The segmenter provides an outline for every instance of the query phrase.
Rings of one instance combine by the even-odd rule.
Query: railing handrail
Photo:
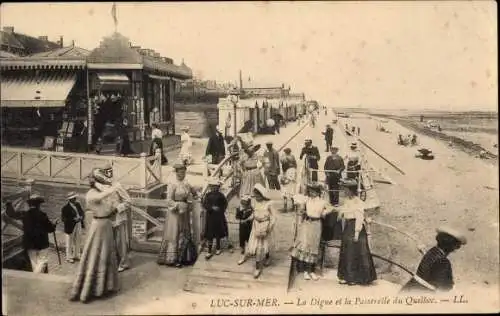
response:
[[[130,157],[112,156],[96,155],[98,154],[81,153],[59,152],[55,151],[41,150],[26,148],[21,148],[6,146],[2,146],[1,151],[19,153],[37,154],[51,156],[65,156],[73,158],[86,158],[96,160],[113,160],[127,162],[137,161],[138,157]],[[148,156],[151,157],[153,160],[155,156]]]

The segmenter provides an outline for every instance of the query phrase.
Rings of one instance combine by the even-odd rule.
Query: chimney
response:
[[[12,26],[5,26],[4,28],[3,26],[3,31],[10,34],[14,33],[14,27]]]
[[[63,36],[60,36],[59,44],[61,48],[64,47]]]
[[[75,42],[76,41],[72,40],[72,47],[75,47]]]
[[[39,40],[47,42],[48,40],[48,36],[39,36],[38,38]]]

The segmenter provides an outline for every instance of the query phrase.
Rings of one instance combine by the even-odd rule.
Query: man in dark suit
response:
[[[48,273],[48,263],[49,233],[54,233],[58,221],[56,220],[53,224],[49,219],[46,213],[40,209],[40,205],[46,201],[39,194],[31,194],[27,202],[28,202],[29,207],[28,211],[16,211],[11,202],[6,202],[6,214],[10,217],[14,219],[22,220],[23,226],[23,246],[29,257],[31,264],[34,273]]]
[[[78,260],[81,252],[81,239],[82,231],[84,228],[84,212],[81,206],[76,199],[78,195],[74,192],[70,192],[67,197],[68,203],[61,208],[61,218],[64,225],[64,231],[66,235],[66,261],[73,264],[75,260]]]
[[[207,145],[206,152],[206,156],[211,156],[212,158],[212,164],[218,164],[224,159],[225,155],[225,145],[224,138],[220,130],[218,124],[215,131],[210,137]]]
[[[321,133],[324,135],[326,146],[326,152],[330,152],[332,145],[333,139],[333,135],[334,131],[329,124],[327,124],[325,132]]]
[[[340,189],[339,182],[341,178],[341,175],[345,168],[344,161],[342,157],[338,155],[338,147],[331,147],[331,155],[327,157],[324,165],[324,169],[326,173],[326,183],[328,186],[330,201],[331,205],[338,206],[339,202],[339,191]]]
[[[299,158],[301,159],[305,156],[306,159],[306,163],[308,163],[309,168],[316,169],[318,169],[318,163],[320,159],[320,156],[319,151],[317,147],[312,145],[312,140],[310,139],[306,139],[305,144],[306,145],[302,148],[301,153]],[[312,171],[311,174],[311,181],[316,182],[318,181],[318,172],[316,171]]]
[[[264,157],[268,159],[269,163],[266,167],[265,173],[270,189],[280,190],[280,184],[278,180],[278,177],[280,173],[280,158],[278,152],[273,148],[273,144],[270,140],[266,144],[267,150],[264,154]]]

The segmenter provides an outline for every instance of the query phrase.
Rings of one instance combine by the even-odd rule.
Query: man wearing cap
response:
[[[38,194],[32,194],[27,201],[29,207],[28,211],[16,211],[10,202],[6,202],[6,214],[10,217],[15,219],[22,220],[23,226],[23,246],[29,257],[31,264],[34,273],[48,273],[48,263],[49,233],[54,233],[58,220],[53,223],[49,220],[47,214],[40,209],[40,205],[46,201]]]
[[[326,125],[326,130],[323,132],[321,133],[324,135],[326,146],[326,152],[330,152],[333,140],[333,135],[334,131],[332,127],[331,129],[330,123]]]
[[[318,161],[320,160],[320,156],[319,151],[317,147],[312,145],[312,140],[310,139],[306,139],[305,142],[305,146],[302,148],[299,159],[303,159],[304,155],[307,163],[308,163],[308,167],[314,169],[318,170]],[[318,181],[318,172],[316,171],[312,171],[311,174],[311,180],[314,182]]]
[[[338,154],[338,147],[331,147],[331,155],[327,157],[324,165],[324,169],[326,173],[326,183],[328,186],[330,201],[331,205],[338,206],[339,202],[339,189],[340,191],[339,183],[342,173],[345,168],[344,160]]]
[[[79,259],[81,251],[81,237],[82,229],[84,229],[84,218],[85,216],[82,208],[80,204],[77,200],[77,194],[74,192],[70,192],[67,197],[68,202],[61,208],[61,219],[64,224],[64,231],[66,235],[66,261],[70,263],[74,263],[74,261]]]
[[[266,144],[267,150],[264,154],[264,158],[268,159],[269,163],[265,171],[265,173],[270,189],[280,190],[280,185],[278,179],[280,172],[280,160],[278,152],[273,148],[273,142],[269,140]]]
[[[418,267],[415,275],[402,287],[401,292],[425,292],[448,291],[453,289],[454,283],[451,264],[447,256],[467,243],[465,236],[455,229],[448,227],[438,227],[436,237],[437,245],[431,248],[423,257]]]
[[[217,125],[214,132],[210,137],[207,146],[205,155],[213,157],[211,163],[217,165],[224,159],[226,151],[225,150],[225,145],[224,138],[220,129],[219,125]]]

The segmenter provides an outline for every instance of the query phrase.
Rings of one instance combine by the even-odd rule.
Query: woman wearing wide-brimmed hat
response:
[[[259,159],[256,153],[260,148],[260,144],[254,145],[252,139],[246,143],[243,144],[243,149],[246,155],[243,157],[241,157],[241,161],[242,177],[240,188],[240,196],[248,195],[252,195],[255,184],[259,184],[264,185],[264,178],[259,168]]]
[[[253,200],[254,217],[251,231],[244,257],[237,263],[240,264],[244,263],[249,256],[256,256],[256,264],[254,274],[254,278],[258,278],[262,272],[264,267],[270,265],[270,255],[273,245],[273,233],[277,218],[275,211],[271,204],[268,190],[263,185],[259,183],[254,186],[253,192],[254,202]]]
[[[416,273],[402,288],[401,292],[426,292],[430,293],[438,291],[449,291],[453,289],[454,283],[451,263],[448,258],[448,255],[467,243],[466,237],[459,231],[453,228],[444,226],[438,228],[436,237],[437,245],[428,250],[421,260]]]
[[[297,261],[300,272],[304,272],[304,279],[308,280],[312,279],[317,280],[319,279],[315,272],[315,267],[319,257],[320,251],[320,245],[322,233],[322,220],[328,213],[332,212],[332,206],[326,200],[321,197],[323,186],[318,183],[311,183],[307,185],[308,197],[305,203],[305,209],[301,217],[301,222],[298,226],[297,237],[294,241],[292,253],[292,257]]]
[[[113,225],[112,220],[114,214],[117,210],[114,200],[113,194],[118,194],[121,188],[118,184],[111,185],[111,180],[102,169],[94,169],[90,176],[90,189],[87,193],[86,198],[86,208],[92,213],[93,219],[87,233],[87,237],[74,282],[71,291],[71,300],[86,302],[93,297],[102,297],[109,293],[115,292],[119,289],[118,278],[118,261],[113,231]]]
[[[193,142],[188,132],[189,132],[189,126],[183,126],[181,129],[182,132],[181,137],[181,149],[179,155],[180,160],[184,162],[185,165],[191,164],[192,160],[191,150]]]
[[[197,251],[193,241],[193,236],[191,218],[191,212],[193,207],[193,203],[197,193],[190,183],[185,179],[186,175],[186,166],[182,163],[176,163],[174,167],[176,175],[176,179],[167,185],[166,201],[169,203],[168,214],[165,214],[167,224],[164,229],[164,233],[157,261],[158,264],[180,267],[194,264],[197,257]]]
[[[366,226],[367,222],[365,217],[364,208],[364,203],[357,195],[357,184],[355,180],[348,179],[341,182],[341,186],[345,190],[347,197],[344,202],[339,208],[339,215],[342,222],[343,229],[342,233],[338,269],[338,278],[341,284],[345,284],[354,285],[359,284],[366,285],[372,283],[377,277],[373,260],[369,246]]]

